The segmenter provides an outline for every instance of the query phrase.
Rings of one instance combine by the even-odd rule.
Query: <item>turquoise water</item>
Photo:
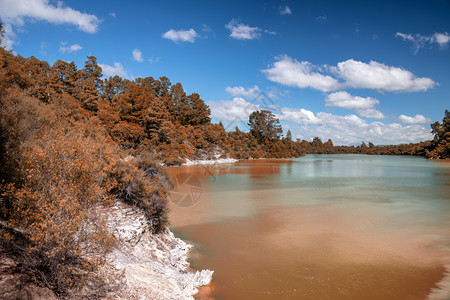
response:
[[[364,155],[308,155],[301,158],[289,160],[250,160],[228,165],[182,167],[169,169],[169,173],[174,177],[181,173],[188,173],[197,179],[202,191],[194,205],[186,207],[172,206],[171,219],[172,227],[177,234],[193,242],[196,247],[191,262],[194,268],[207,268],[215,270],[213,285],[202,291],[201,299],[437,299],[450,297],[447,274],[450,261],[450,163],[433,161],[415,157],[370,156]]]

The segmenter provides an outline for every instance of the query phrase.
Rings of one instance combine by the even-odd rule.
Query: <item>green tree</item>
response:
[[[2,22],[0,22],[0,44],[2,43],[5,33],[4,28]]]
[[[106,101],[112,102],[117,99],[115,98],[122,93],[129,83],[129,81],[128,80],[124,80],[120,77],[116,75],[114,76],[109,78],[105,80],[103,87],[103,93],[102,95],[103,99],[108,100]]]
[[[102,71],[101,67],[97,63],[97,59],[93,56],[88,56],[85,62],[85,67],[81,71],[81,77],[78,83],[78,85],[80,92],[78,98],[82,103],[84,108],[90,111],[96,112],[98,109],[98,105],[99,91],[102,89],[103,85],[101,78],[102,76]]]
[[[292,134],[291,130],[288,130],[286,136],[286,138],[288,141],[292,141]]]
[[[265,110],[257,111],[251,113],[249,117],[249,122],[248,124],[250,128],[250,132],[260,143],[266,141],[264,140],[271,141],[279,140],[282,133],[282,128],[279,121],[272,112]]]
[[[76,66],[74,62],[68,63],[61,60],[57,60],[52,67],[50,78],[50,87],[57,93],[67,93],[71,95],[76,95],[76,85],[79,78],[79,74]]]
[[[431,151],[426,150],[426,155],[428,158],[445,159],[450,159],[450,111],[446,110],[442,123],[438,122],[431,124],[432,132],[434,135],[434,139]]]

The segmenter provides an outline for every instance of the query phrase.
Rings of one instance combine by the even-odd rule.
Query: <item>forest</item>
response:
[[[84,67],[79,70],[75,64],[59,60],[52,65],[35,57],[25,58],[0,48],[0,251],[21,262],[21,272],[28,272],[39,282],[61,295],[74,288],[88,284],[101,288],[103,283],[95,272],[102,263],[102,255],[114,246],[114,239],[107,230],[96,208],[109,205],[117,200],[133,205],[143,210],[152,229],[157,234],[167,223],[167,194],[172,184],[160,165],[180,165],[187,159],[235,158],[242,159],[298,157],[310,153],[349,153],[395,155],[421,155],[431,158],[450,158],[450,113],[446,110],[443,122],[431,124],[434,140],[409,145],[377,146],[363,143],[359,146],[334,146],[332,141],[322,142],[318,137],[310,141],[293,139],[290,130],[284,136],[281,124],[274,114],[266,109],[250,113],[247,133],[237,127],[227,132],[222,124],[212,124],[210,109],[197,93],[187,94],[180,83],[172,84],[168,78],[138,78],[132,81],[115,76],[105,79],[94,55],[87,57]]]

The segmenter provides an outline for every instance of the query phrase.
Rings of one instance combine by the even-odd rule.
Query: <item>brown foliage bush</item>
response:
[[[108,166],[106,152],[102,143],[58,121],[51,106],[41,106],[36,99],[29,98],[17,92],[1,98],[0,125],[5,138],[3,158],[6,167],[2,172],[1,201],[1,218],[12,228],[22,234],[14,236],[3,230],[1,238],[3,246],[21,254],[23,266],[49,287],[60,293],[76,285],[93,282],[95,270],[102,260],[102,254],[107,252],[113,241],[100,217],[94,214],[94,207],[109,199],[107,192]]]
[[[151,227],[153,232],[157,233],[168,224],[167,213],[167,197],[168,189],[172,187],[164,170],[155,161],[150,155],[143,155],[136,158],[132,157],[127,157],[116,164],[113,176],[115,180],[114,186],[111,192],[119,199],[126,203],[133,205],[143,210]]]

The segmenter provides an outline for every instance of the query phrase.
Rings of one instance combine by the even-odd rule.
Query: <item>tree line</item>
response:
[[[197,93],[187,94],[180,83],[172,84],[166,76],[156,79],[151,77],[141,78],[132,81],[115,76],[102,80],[102,71],[95,57],[88,56],[83,69],[78,70],[74,63],[58,60],[52,66],[33,57],[26,58],[17,55],[15,59],[25,82],[20,83],[28,95],[39,100],[43,103],[63,105],[71,108],[72,118],[88,118],[97,121],[121,148],[135,154],[150,152],[157,159],[168,165],[182,164],[186,158],[195,159],[205,159],[212,155],[239,158],[259,158],[296,157],[304,155],[298,144],[287,136],[282,139],[282,129],[272,112],[266,111],[254,112],[249,118],[250,132],[244,132],[237,129],[227,133],[222,124],[212,124],[209,108]]]
[[[392,155],[423,156],[430,159],[450,159],[450,112],[446,109],[442,122],[436,122],[430,125],[434,136],[434,140],[414,143],[395,145],[382,145],[377,146],[370,142],[367,144],[363,141],[359,146],[334,146],[331,138],[324,142],[318,137],[314,137],[312,141],[300,140],[297,141],[304,152],[308,154],[356,154],[379,155]]]

